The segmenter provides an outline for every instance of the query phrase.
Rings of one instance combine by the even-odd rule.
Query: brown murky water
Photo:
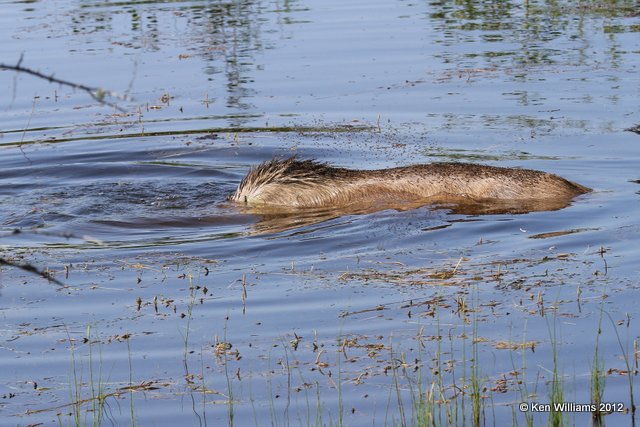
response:
[[[521,412],[518,404],[553,403],[553,384],[560,384],[564,402],[590,403],[595,359],[605,378],[602,400],[630,411],[632,391],[638,389],[638,250],[640,239],[639,135],[623,130],[639,123],[639,5],[636,1],[574,2],[292,2],[2,2],[0,63],[14,66],[24,53],[22,65],[64,79],[129,94],[131,101],[113,99],[125,112],[96,103],[85,93],[22,74],[0,71],[0,257],[11,263],[32,265],[55,276],[63,286],[6,264],[0,271],[0,425],[52,424],[185,425],[253,424],[354,425],[421,423],[472,425],[476,399],[484,424],[548,423],[549,412]],[[310,211],[300,215],[256,215],[225,201],[251,166],[269,158],[294,154],[351,168],[370,169],[436,161],[462,161],[545,170],[595,189],[561,210],[523,214],[480,214],[444,206],[356,212]],[[633,425],[632,413],[622,411],[603,417],[609,425]],[[591,412],[563,412],[568,423],[588,424]]]

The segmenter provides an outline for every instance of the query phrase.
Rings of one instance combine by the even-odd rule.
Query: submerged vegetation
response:
[[[166,281],[167,273],[185,284],[180,299],[159,296],[138,298],[126,310],[139,316],[178,322],[182,339],[183,377],[153,377],[145,370],[138,372],[138,345],[145,341],[145,331],[109,335],[95,334],[96,327],[90,324],[81,338],[72,337],[77,331],[66,330],[64,342],[69,350],[70,366],[68,380],[38,388],[41,394],[54,396],[68,402],[31,410],[21,417],[46,414],[54,415],[62,425],[138,424],[142,416],[137,412],[146,400],[181,400],[201,425],[226,419],[228,426],[260,421],[266,413],[274,426],[300,422],[305,425],[349,425],[373,418],[389,425],[445,426],[458,425],[483,426],[511,419],[510,425],[540,425],[543,420],[552,426],[587,422],[602,425],[607,418],[634,417],[633,384],[638,375],[637,337],[630,343],[621,338],[618,328],[629,329],[630,325],[602,322],[612,318],[605,307],[608,291],[594,283],[570,300],[562,299],[545,303],[543,294],[552,294],[559,277],[551,278],[544,293],[540,283],[510,288],[519,304],[511,308],[485,296],[488,286],[514,283],[513,278],[541,278],[533,271],[553,261],[517,260],[501,262],[510,267],[497,277],[495,263],[471,263],[469,259],[459,259],[450,269],[408,270],[391,265],[380,268],[388,273],[372,272],[341,274],[341,283],[358,287],[367,274],[366,286],[427,286],[432,296],[426,299],[412,299],[341,314],[343,329],[338,336],[295,328],[290,334],[239,341],[239,335],[228,333],[254,310],[255,285],[245,274],[233,289],[228,307],[235,307],[222,318],[212,319],[206,307],[216,301],[205,283],[211,268],[194,261],[163,267],[153,275]],[[568,349],[561,319],[572,315],[572,309],[600,312],[600,321],[583,348],[592,348],[583,360],[567,359],[564,355]],[[407,319],[398,333],[371,335],[348,331],[362,321],[377,319]],[[326,273],[304,270],[297,266],[286,273],[287,281],[310,280],[318,287],[326,280]],[[601,350],[602,334],[617,336],[623,366]],[[514,309],[526,314],[506,331],[496,331],[493,325]],[[535,323],[545,324],[549,335],[534,340],[527,336]],[[104,356],[125,345],[127,357],[115,359]],[[140,263],[128,266],[137,277],[151,266]],[[565,409],[575,403],[594,405],[591,411]],[[629,381],[628,394],[623,398],[618,391],[625,376]],[[192,338],[204,332],[207,337],[205,346]],[[258,351],[258,357],[252,356],[249,369],[243,356]],[[564,270],[562,259],[554,261],[558,272]],[[585,381],[591,384],[584,389],[577,385]],[[153,363],[155,356],[150,353],[146,361]],[[608,391],[616,383],[614,395]],[[406,281],[396,282],[406,274]]]

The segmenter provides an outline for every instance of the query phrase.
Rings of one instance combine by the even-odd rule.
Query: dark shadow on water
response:
[[[146,229],[169,228],[190,228],[220,226],[225,226],[240,225],[250,223],[253,216],[251,215],[235,214],[223,215],[213,215],[201,217],[179,216],[153,217],[146,217],[124,218],[116,220],[94,220],[93,223],[126,229]]]

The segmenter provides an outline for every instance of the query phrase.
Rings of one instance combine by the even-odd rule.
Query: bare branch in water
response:
[[[131,100],[128,96],[115,93],[115,92],[98,87],[94,87],[76,83],[70,81],[57,78],[52,74],[51,75],[47,75],[38,71],[22,66],[23,56],[22,54],[16,65],[11,65],[0,63],[0,70],[6,70],[19,72],[31,75],[48,81],[51,83],[56,83],[63,86],[67,86],[76,89],[81,90],[89,94],[98,103],[112,107],[122,112],[126,112],[123,108],[112,102],[106,100],[106,98],[116,98],[125,101]]]
[[[17,268],[27,272],[32,273],[48,280],[61,287],[68,287],[64,283],[54,278],[51,273],[45,270],[40,270],[32,264],[26,263],[19,263],[0,257],[0,265],[4,265]],[[35,230],[29,230],[28,233],[50,236],[60,237],[68,239],[79,239],[98,245],[104,245],[104,243],[98,239],[93,238],[89,236],[84,236],[80,237],[70,233],[52,233]],[[15,229],[10,233],[14,235],[24,233],[26,232],[20,229]],[[0,238],[4,237],[2,234]]]
[[[104,246],[105,244],[102,240],[95,238],[91,236],[87,235],[80,236],[70,232],[50,232],[43,230],[33,229],[25,230],[17,228],[5,235],[0,234],[0,238],[4,237],[8,235],[27,234],[31,234],[44,236],[57,237],[67,239],[76,239],[80,240],[100,246]]]
[[[15,262],[2,258],[0,258],[0,265],[4,265],[14,267],[30,273],[32,273],[48,280],[62,287],[66,287],[66,285],[60,281],[54,278],[48,271],[44,270],[39,270],[34,266],[30,264],[26,263],[23,264]]]

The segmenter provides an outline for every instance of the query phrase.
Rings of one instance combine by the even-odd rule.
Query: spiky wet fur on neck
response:
[[[342,207],[357,204],[387,202],[397,200],[414,201],[423,199],[430,202],[451,202],[463,200],[544,200],[548,206],[565,206],[575,196],[591,190],[552,174],[534,170],[506,168],[460,163],[436,163],[379,170],[353,170],[332,167],[325,163],[309,160],[300,160],[294,157],[285,160],[275,159],[263,163],[251,169],[230,199],[239,202],[254,206],[291,207],[295,208],[312,207]]]
[[[351,171],[346,169],[330,167],[327,163],[311,160],[298,160],[296,156],[283,160],[275,158],[264,162],[252,168],[239,185],[236,191],[229,199],[249,204],[291,205],[298,205],[297,203],[287,202],[278,202],[277,194],[271,194],[271,200],[266,197],[266,193],[272,193],[271,189],[277,188],[300,189],[313,187],[315,191],[327,196],[335,190],[332,186],[349,175]]]
[[[312,185],[335,175],[335,169],[324,163],[313,160],[306,160],[300,161],[295,156],[284,160],[274,159],[261,163],[260,165],[253,167],[247,175],[241,182],[236,193],[253,193],[258,190],[263,186],[271,184]]]

